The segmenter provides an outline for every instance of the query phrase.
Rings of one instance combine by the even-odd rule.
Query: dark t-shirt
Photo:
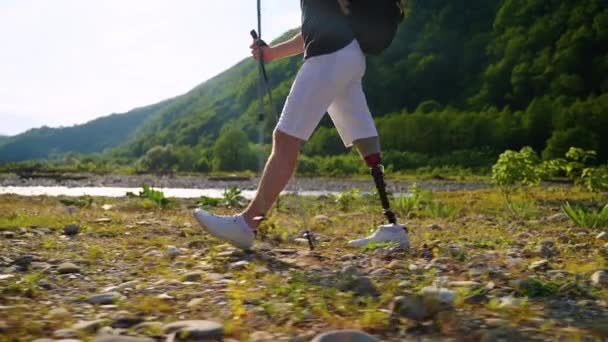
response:
[[[305,59],[312,57],[335,52],[345,47],[354,39],[354,35],[351,29],[347,18],[342,12],[337,0],[301,0],[302,16],[302,27],[301,29],[305,44]]]

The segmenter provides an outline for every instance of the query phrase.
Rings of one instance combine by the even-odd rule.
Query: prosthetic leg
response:
[[[368,237],[361,239],[350,241],[349,244],[356,247],[363,247],[372,242],[392,242],[396,243],[403,249],[409,249],[409,239],[406,226],[398,224],[396,215],[391,208],[384,179],[384,168],[381,162],[380,144],[378,136],[371,138],[355,141],[354,144],[358,149],[361,155],[366,162],[369,168],[379,195],[384,214],[389,224],[380,226],[377,231]]]

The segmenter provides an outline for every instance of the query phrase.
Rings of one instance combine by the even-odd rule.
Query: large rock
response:
[[[58,266],[57,271],[60,274],[69,274],[78,273],[80,272],[80,268],[76,265],[72,263],[66,262],[67,263],[63,263]]]
[[[370,278],[356,274],[347,274],[342,277],[338,282],[336,286],[339,290],[347,292],[348,291],[353,292],[360,296],[367,296],[376,297],[380,295],[380,293]]]
[[[355,330],[343,330],[339,331],[330,331],[322,334],[315,337],[311,342],[379,342],[380,340],[371,335],[361,331]]]
[[[166,334],[171,334],[168,339],[167,342],[178,341],[188,341],[219,340],[223,339],[224,330],[222,325],[216,322],[204,320],[191,320],[187,321],[179,321],[168,324],[163,327]]]

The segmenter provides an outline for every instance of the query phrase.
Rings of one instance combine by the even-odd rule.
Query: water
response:
[[[77,197],[87,195],[97,197],[125,197],[127,192],[139,193],[142,188],[102,187],[72,187],[50,186],[26,186],[22,187],[14,186],[0,187],[0,194],[14,194],[24,196],[62,196]],[[157,188],[157,190],[163,191],[166,197],[175,198],[198,198],[202,196],[221,198],[225,189],[194,189],[172,188]],[[340,192],[324,191],[299,191],[298,194],[308,196],[317,196],[337,194]],[[252,199],[255,194],[254,190],[243,190],[241,195],[247,199]],[[286,193],[294,193],[292,192],[283,192]]]

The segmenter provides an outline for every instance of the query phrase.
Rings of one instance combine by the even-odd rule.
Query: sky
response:
[[[95,118],[113,113],[121,113],[182,94],[248,56],[251,42],[249,31],[257,26],[256,0],[0,0],[0,134],[14,135],[30,128],[44,126],[57,127],[83,123]],[[300,24],[299,0],[263,0],[263,35],[267,42]]]

